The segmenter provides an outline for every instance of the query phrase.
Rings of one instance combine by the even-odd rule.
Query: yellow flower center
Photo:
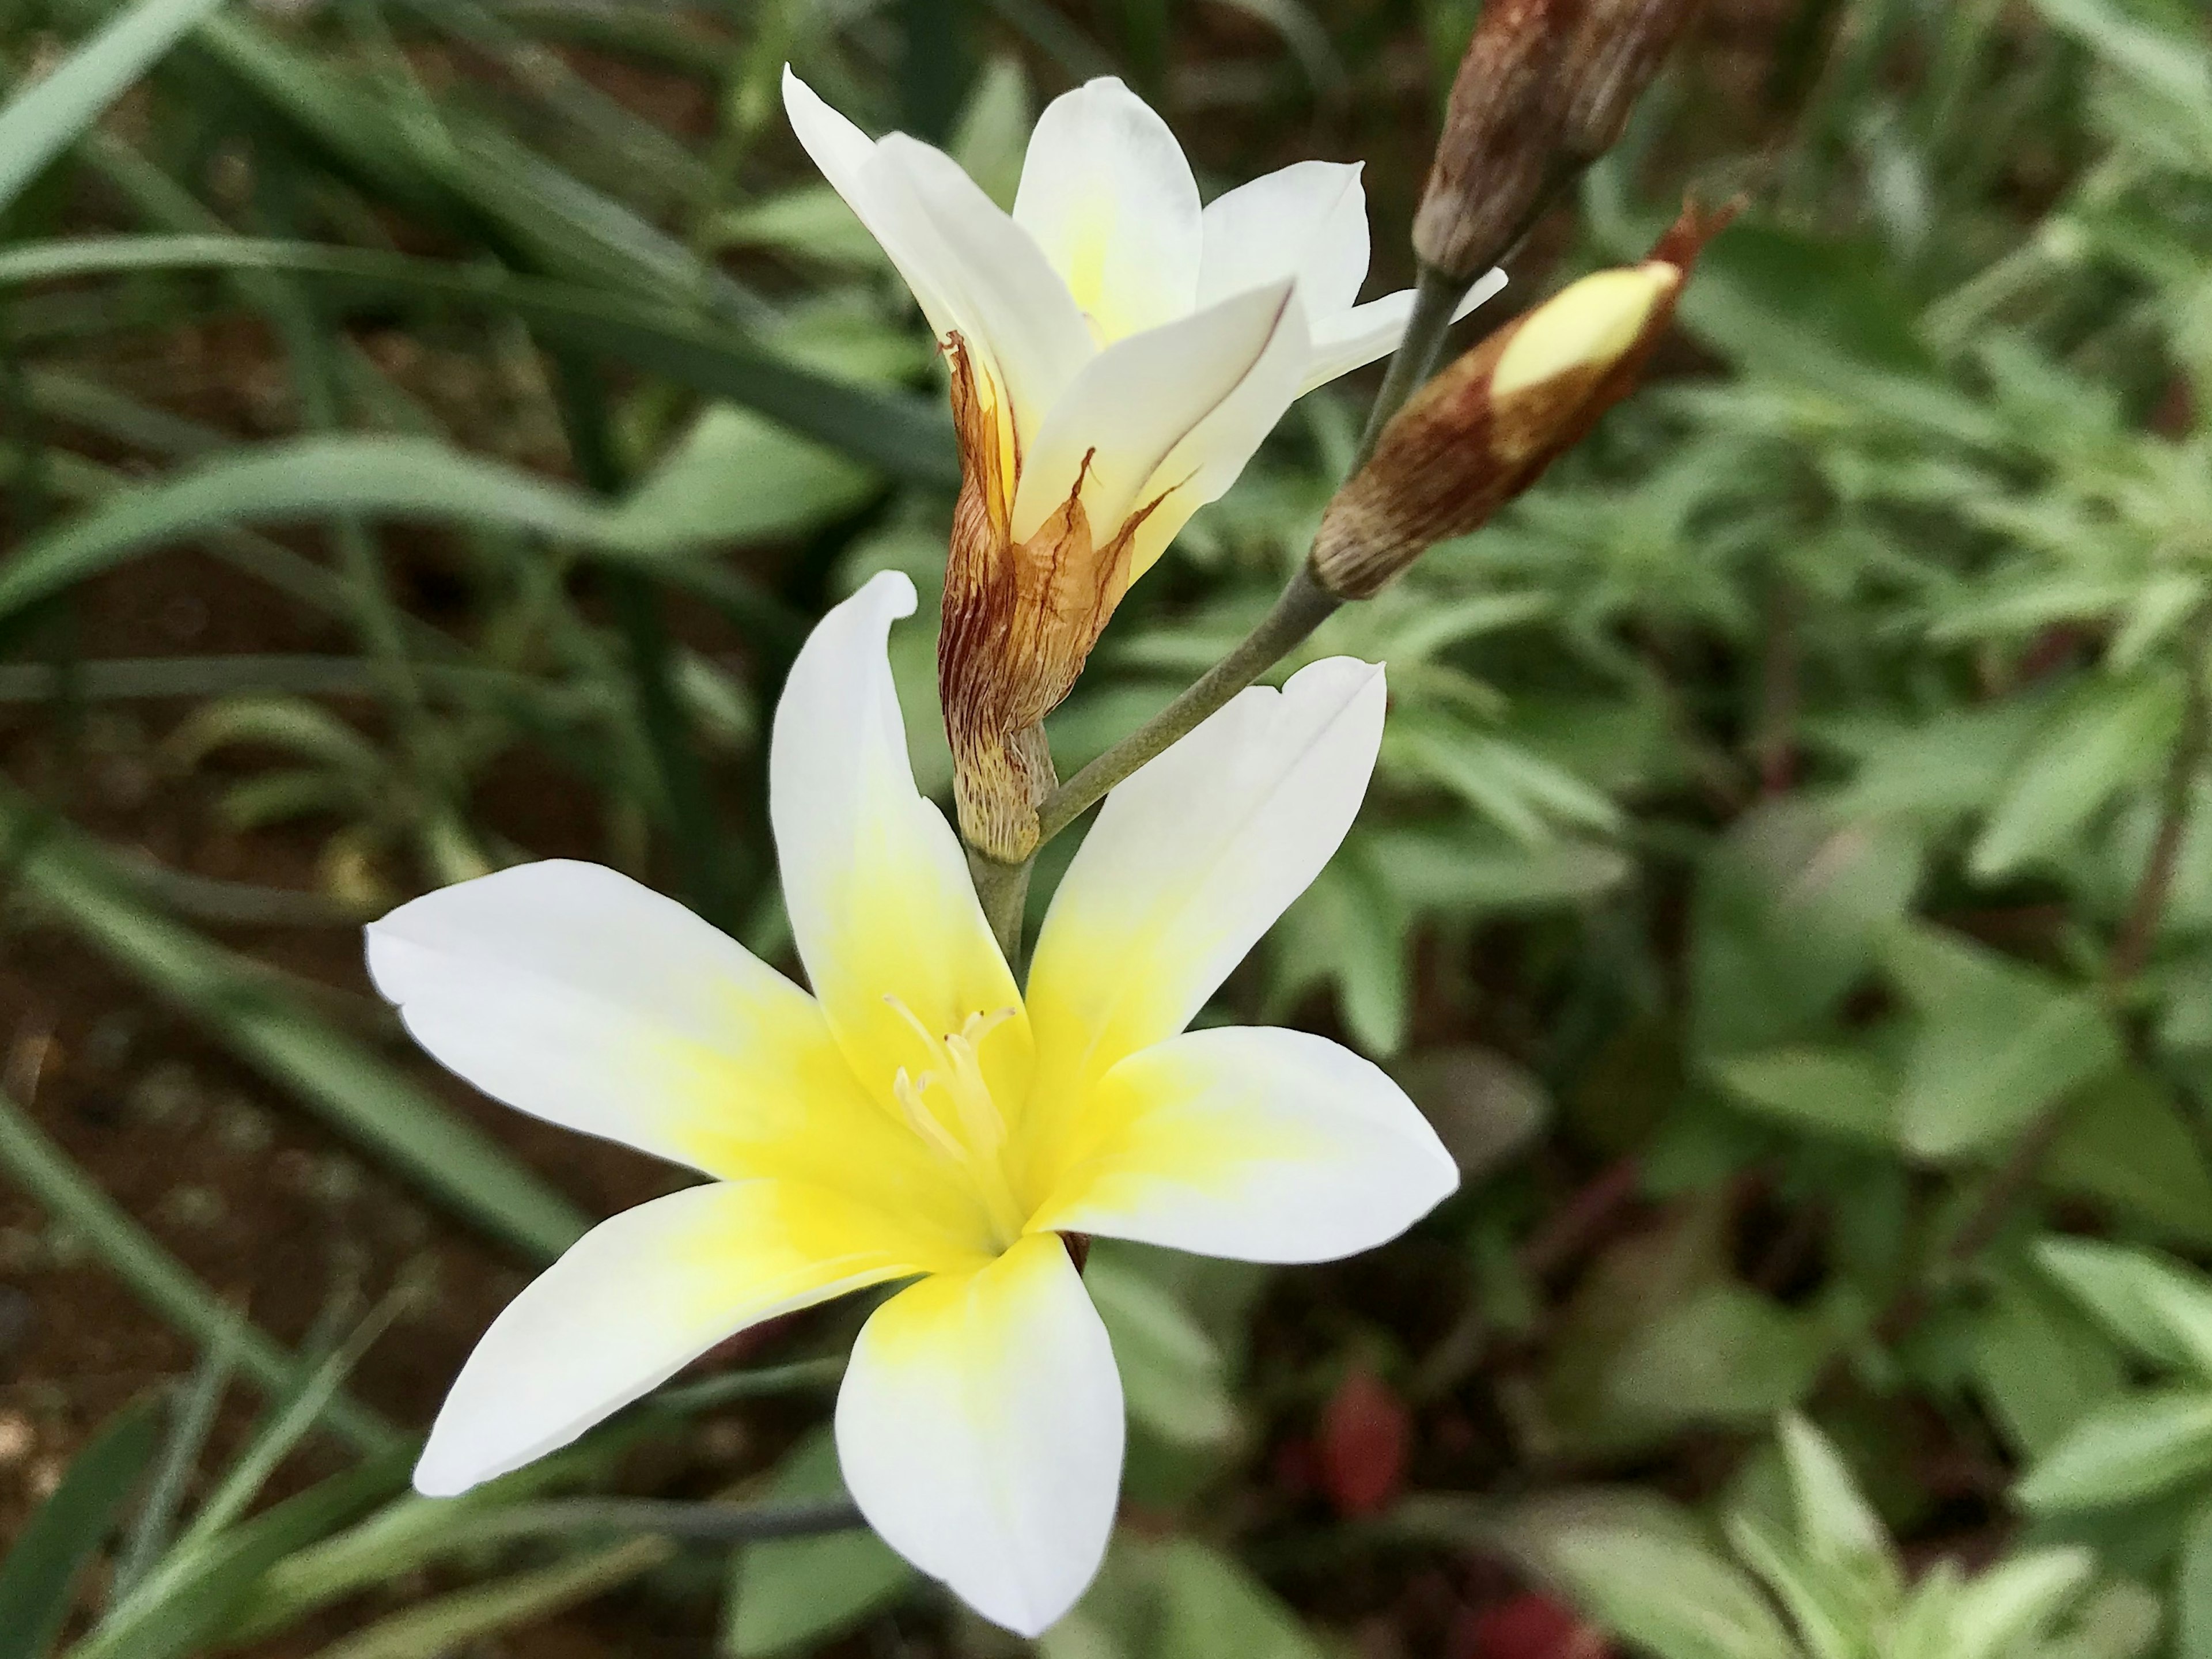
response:
[[[886,994],[884,1000],[915,1033],[932,1060],[918,1075],[900,1066],[892,1081],[892,1094],[909,1126],[927,1146],[967,1176],[1001,1250],[1011,1246],[1023,1233],[1027,1213],[1015,1198],[1001,1156],[1008,1137],[1007,1121],[992,1095],[978,1053],[982,1041],[1015,1014],[1012,1007],[968,1015],[959,1031],[937,1036],[897,996]]]

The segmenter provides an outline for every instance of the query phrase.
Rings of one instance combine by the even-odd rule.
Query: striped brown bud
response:
[[[1585,0],[1487,0],[1451,87],[1441,135],[1413,228],[1414,248],[1423,264],[1460,279],[1471,279],[1491,266],[1519,240],[1555,189],[1554,161],[1566,103],[1559,86],[1559,66],[1584,9]]]
[[[1704,243],[1734,216],[1734,207],[1707,216],[1691,207],[1641,264],[1588,275],[1474,347],[1415,395],[1385,428],[1371,460],[1338,492],[1325,514],[1310,558],[1315,577],[1328,592],[1346,600],[1369,597],[1432,544],[1474,530],[1531,484],[1632,388],[1671,321],[1682,285]]]
[[[1414,250],[1425,264],[1452,277],[1468,280],[1506,256],[1562,190],[1618,140],[1632,109],[1696,11],[1698,0],[1488,0],[1452,86],[1441,136],[1414,224]]]
[[[1698,10],[1696,0],[1590,0],[1564,67],[1564,80],[1570,94],[1562,129],[1565,152],[1574,165],[1586,167],[1618,143],[1634,106]]]

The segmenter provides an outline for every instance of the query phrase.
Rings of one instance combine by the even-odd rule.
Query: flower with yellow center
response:
[[[1198,507],[1222,495],[1298,395],[1393,350],[1412,313],[1410,291],[1356,304],[1370,256],[1359,167],[1304,161],[1233,190],[1205,206],[1181,146],[1159,117],[1116,79],[1097,79],[1053,101],[1033,131],[1012,215],[1001,210],[946,155],[900,133],[873,142],[786,70],[785,106],[802,143],[896,265],[950,356],[964,478],[948,567],[940,676],[963,834],[994,859],[1020,860],[1036,845],[1035,807],[1052,782],[1039,723],[1067,691],[1126,587],[1154,562]],[[1495,271],[1469,290],[1465,311],[1504,284]]]
[[[889,626],[916,605],[910,580],[884,573],[823,619],[794,664],[773,726],[770,811],[787,907],[811,996],[678,905],[602,866],[557,860],[522,866],[417,898],[368,928],[369,970],[416,1041],[451,1070],[510,1106],[690,1165],[712,1179],[612,1218],[586,1235],[498,1316],[454,1382],[416,1472],[422,1492],[453,1494],[555,1449],[745,1326],[866,1286],[913,1280],[873,1310],[858,1340],[836,1402],[836,1439],[847,1486],[882,1537],[994,1621],[1035,1634],[1070,1607],[1098,1567],[1116,1509],[1124,1429],[1120,1382],[1107,1336],[1060,1234],[1097,1234],[1267,1263],[1330,1260],[1391,1239],[1455,1188],[1455,1167],[1414,1106],[1378,1068],[1323,1038],[1285,1030],[1184,1028],[1217,987],[1335,850],[1358,809],[1378,750],[1385,696],[1381,668],[1342,657],[1307,666],[1280,690],[1250,689],[1113,793],[1055,893],[1025,987],[1018,986],[981,914],[951,828],[915,786],[885,652]]]

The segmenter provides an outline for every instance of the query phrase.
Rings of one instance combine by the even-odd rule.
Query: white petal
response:
[[[882,246],[914,294],[939,338],[957,331],[994,386],[1006,389],[1018,431],[1026,441],[1059,392],[1096,350],[1080,313],[1042,253],[947,155],[900,134],[876,143],[815,94],[786,66],[783,86],[787,117],[812,159]]]
[[[917,793],[885,647],[890,623],[915,611],[915,585],[902,572],[882,572],[817,623],[791,670],[775,718],[770,760],[770,813],[787,913],[806,972],[839,1042],[863,1083],[886,1100],[899,1064],[918,1076],[932,1061],[916,1050],[908,1013],[936,1035],[960,1031],[968,1016],[1021,1007],[1021,998],[978,904],[957,838],[936,805]],[[1018,1012],[984,1048],[986,1068],[1011,1055],[1026,1064],[1027,1030]]]
[[[1295,277],[1310,320],[1329,318],[1352,307],[1369,264],[1369,238],[1360,166],[1311,161],[1296,163],[1226,192],[1204,208],[1204,247],[1198,291],[1200,306],[1286,276]]]
[[[1103,1558],[1116,1510],[1124,1434],[1121,1385],[1107,1334],[1058,1237],[1024,1237],[996,1262],[971,1274],[936,1277],[907,1289],[872,1314],[855,1345],[836,1405],[836,1435],[844,1480],[854,1500],[886,1542],[993,1621],[1027,1637],[1056,1622],[1091,1582]]]
[[[1117,532],[1124,518],[1148,499],[1139,493],[1177,447],[1225,405],[1266,360],[1285,331],[1303,331],[1288,281],[1281,281],[1111,345],[1085,368],[1053,409],[1024,460],[1011,526],[1016,541],[1025,540],[1066,501],[1080,477],[1093,536],[1102,542]]]
[[[1300,374],[1310,361],[1311,351],[1304,302],[1295,301],[1262,356],[1237,388],[1178,441],[1138,492],[1138,501],[1162,503],[1139,526],[1133,539],[1130,562],[1131,581],[1152,568],[1195,511],[1226,493],[1300,392]]]
[[[1177,1033],[1336,850],[1358,811],[1378,750],[1387,700],[1382,667],[1340,656],[1309,665],[1280,690],[1250,688],[1113,791],[1061,882],[1042,932],[1029,983],[1030,1011],[1039,1048],[1040,1078],[1066,1079],[1054,1097],[1079,1101],[1084,1084],[1123,1057]]]
[[[1011,398],[1018,429],[1026,441],[1097,350],[1090,331],[1065,283],[1031,239],[948,155],[900,133],[882,139],[863,175],[863,194],[889,245],[897,243],[931,285],[945,297],[950,320],[933,325],[956,329],[982,352]]]
[[[1412,1101],[1379,1067],[1328,1039],[1291,1030],[1217,1028],[1177,1036],[1125,1058],[1104,1075],[1083,1113],[1054,1188],[1030,1224],[1032,1229],[1105,1234],[1224,1258],[1278,1263],[1325,1261],[1370,1249],[1397,1237],[1458,1186],[1455,1164]]]
[[[1201,258],[1202,235],[1199,191],[1182,149],[1161,118],[1117,79],[1106,76],[1064,94],[1048,106],[1031,136],[1013,216],[1043,250],[1104,342],[1180,318],[1194,305]]]
[[[829,1248],[811,1256],[803,1248],[811,1200],[770,1182],[705,1185],[657,1200],[601,1223],[527,1287],[495,1321],[467,1361],[440,1413],[414,1474],[417,1488],[430,1496],[453,1495],[559,1448],[622,1406],[641,1397],[715,1344],[749,1325],[851,1290],[914,1273],[864,1216],[822,1235]]]
[[[1310,391],[1390,353],[1395,349],[1413,313],[1413,293],[1408,289],[1316,321],[1312,332],[1312,352],[1300,391]],[[1474,284],[1455,309],[1454,320],[1460,320],[1504,288],[1507,279],[1503,270],[1493,269]]]

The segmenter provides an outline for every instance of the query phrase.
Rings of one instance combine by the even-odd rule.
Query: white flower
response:
[[[1297,396],[1395,349],[1412,313],[1411,292],[1355,304],[1370,256],[1359,167],[1305,161],[1233,190],[1202,207],[1189,163],[1163,120],[1116,79],[1097,79],[1048,105],[1031,137],[1012,215],[1000,210],[950,157],[903,134],[872,141],[786,70],[785,105],[799,138],[896,265],[951,356],[965,483],[947,573],[945,693],[963,832],[995,858],[1018,859],[1033,845],[1034,820],[1023,802],[1042,790],[1034,726],[1066,693],[1113,608],[1198,508],[1225,492]],[[1462,313],[1504,285],[1495,271],[1471,290]]]
[[[453,1494],[553,1450],[747,1325],[862,1287],[911,1279],[868,1318],[837,1400],[836,1437],[847,1486],[885,1540],[1000,1625],[1033,1634],[1061,1615],[1095,1574],[1115,1518],[1124,1434],[1120,1382],[1106,1334],[1060,1234],[1097,1234],[1266,1262],[1327,1260],[1388,1241],[1454,1189],[1455,1166],[1413,1104],[1379,1069],[1327,1040],[1289,1030],[1183,1028],[1234,966],[1333,854],[1355,815],[1377,752],[1385,697],[1381,669],[1345,658],[1309,665],[1280,690],[1249,690],[1113,793],[1055,894],[1025,991],[1017,986],[983,919],[951,827],[915,787],[884,649],[889,626],[916,603],[904,575],[883,574],[819,624],[792,671],[772,736],[771,814],[787,909],[811,996],[674,902],[599,866],[549,861],[508,870],[414,900],[368,930],[370,972],[423,1048],[486,1093],[527,1112],[692,1166],[713,1179],[602,1223],[495,1320],[453,1387],[416,1472],[421,1491]]]

